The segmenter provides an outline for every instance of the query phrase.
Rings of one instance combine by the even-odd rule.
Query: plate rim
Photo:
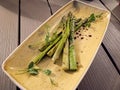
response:
[[[105,30],[102,36],[99,44],[96,50],[94,55],[93,56],[89,64],[84,72],[82,73],[81,78],[80,78],[78,83],[74,86],[74,90],[77,88],[77,87],[81,82],[83,78],[87,72],[91,65],[96,55],[102,41],[104,37],[108,27],[110,21],[111,13],[111,12],[106,9],[99,7],[98,7],[94,5],[89,4],[82,1],[76,0],[72,0],[70,1],[64,5],[59,9],[52,15],[47,19],[33,31],[24,41],[23,39],[23,42],[12,51],[12,53],[10,53],[8,57],[4,60],[1,66],[2,67],[2,71],[8,76],[11,81],[21,89],[24,90],[26,90],[24,86],[17,81],[14,77],[13,78],[11,74],[10,76],[10,72],[9,74],[5,69],[5,63],[8,61],[9,57],[10,57],[14,54],[13,53],[15,53],[17,49],[21,47],[22,44],[26,41],[35,33],[36,33],[37,30],[41,27],[52,18],[64,8],[71,3],[74,3],[76,1],[78,3],[84,4],[91,7],[101,10],[103,10],[107,12],[108,12],[108,17],[109,15],[108,20],[108,22],[106,26]]]

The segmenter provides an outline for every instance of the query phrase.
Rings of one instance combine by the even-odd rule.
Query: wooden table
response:
[[[5,59],[21,42],[31,33],[44,21],[56,11],[70,0],[0,0],[0,64],[2,64],[2,63]],[[90,68],[80,84],[79,85],[77,89],[78,90],[120,90],[120,41],[120,6],[118,1],[114,0],[94,0],[91,2],[83,0],[83,1],[96,6],[107,9],[112,13],[110,23],[106,34],[97,54]],[[0,90],[14,90],[18,89],[8,78],[3,72],[1,68],[0,69]]]

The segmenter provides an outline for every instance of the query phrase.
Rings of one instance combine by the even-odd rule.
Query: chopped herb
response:
[[[23,70],[18,70],[21,72],[19,74],[29,73],[31,75],[38,75],[39,71],[40,70],[42,70],[37,66],[33,64],[35,63],[30,62],[32,63],[30,63],[28,68]]]
[[[43,69],[44,74],[49,75],[53,72],[52,71],[48,69],[44,70]]]
[[[100,18],[101,17],[103,13],[99,14],[100,15],[95,15],[93,12],[90,16],[89,18],[88,16],[88,20],[87,18],[85,22],[83,25],[85,27],[90,27],[91,26],[91,22],[93,22],[97,19],[95,18]]]
[[[37,72],[41,69],[39,67],[34,64],[34,62],[30,62],[29,66],[28,64],[27,72],[31,75],[36,75],[40,72]]]
[[[58,86],[56,82],[51,78],[49,78],[52,85]]]
[[[28,64],[28,69],[33,68],[34,64],[34,62],[30,62],[29,66]]]
[[[50,42],[49,41],[49,37],[50,38],[49,32],[47,32],[45,39],[46,43]]]
[[[49,32],[50,27],[47,24],[46,27],[46,35],[44,40],[41,45],[41,43],[36,43],[36,44],[32,46],[33,45],[28,45],[29,48],[34,48],[34,46],[39,46],[39,50],[42,51],[33,59],[32,59],[27,68],[24,72],[28,72],[31,75],[37,75],[39,72],[40,68],[36,66],[49,51],[53,49],[53,46],[54,48],[56,44],[58,44],[57,48],[54,54],[52,59],[54,62],[54,64],[56,60],[60,58],[59,57],[61,53],[62,52],[64,47],[67,40],[68,39],[70,43],[70,49],[69,47],[71,54],[68,56],[70,57],[72,56],[74,60],[74,61],[71,59],[69,60],[75,63],[72,65],[75,65],[75,69],[71,69],[72,64],[69,65],[71,65],[69,70],[77,70],[76,62],[75,60],[76,58],[73,52],[74,50],[74,46],[73,48],[74,44],[73,43],[74,39],[80,38],[83,39],[85,38],[86,39],[85,37],[81,37],[79,36],[84,36],[79,33],[81,29],[82,30],[85,32],[87,31],[85,30],[89,30],[85,28],[89,28],[94,21],[95,21],[102,16],[103,13],[101,13],[97,15],[96,15],[93,13],[88,17],[84,19],[75,17],[70,11],[68,14],[68,15],[62,17],[61,21],[60,22],[55,29],[56,29],[55,32],[52,33],[52,36]],[[48,76],[52,74],[51,70],[47,69],[46,70],[42,70],[42,73],[46,74]],[[51,78],[50,80],[53,85],[54,83],[52,79]],[[77,36],[74,36],[74,34],[75,32]],[[89,37],[92,37],[92,35],[89,35]],[[78,32],[75,31],[79,30],[78,31]],[[60,40],[60,44],[59,42]]]
[[[88,19],[88,22],[92,22],[96,20],[94,13],[92,13]]]
[[[29,68],[31,69],[28,69],[29,74],[32,75],[38,75],[39,71],[38,73],[38,69],[33,68]]]
[[[28,70],[26,69],[22,70],[18,70],[19,73],[15,74],[17,75],[24,74],[28,72]]]
[[[44,42],[36,42],[32,44],[30,44],[29,43],[28,48],[34,50],[38,48],[40,47],[38,46],[42,45],[40,44]]]
[[[61,24],[60,27],[61,25],[64,31],[66,27],[66,16],[63,16],[61,22]]]
[[[96,18],[100,18],[103,14],[103,13],[98,14],[100,15],[96,15]]]

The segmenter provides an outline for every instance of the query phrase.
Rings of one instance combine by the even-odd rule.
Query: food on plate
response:
[[[74,37],[74,33],[78,33],[77,32],[81,27],[85,28],[89,28],[93,22],[94,22],[101,17],[103,13],[98,14],[100,15],[96,15],[93,13],[88,17],[83,19],[81,18],[77,18],[71,13],[73,12],[69,12],[67,15],[63,16],[60,22],[57,26],[58,29],[56,30],[52,33],[47,32],[46,36],[43,42],[42,41],[39,47],[39,49],[40,53],[31,60],[29,64],[27,70],[28,68],[28,73],[32,75],[37,75],[39,71],[40,70],[42,70],[36,65],[40,63],[43,58],[47,55],[47,56],[52,57],[51,63],[52,61],[55,64],[58,59],[59,61],[59,57],[62,55],[63,59],[62,57],[62,66],[63,70],[74,71],[76,71],[78,68],[77,64],[75,48],[74,41],[76,38]],[[48,72],[48,74],[50,73],[52,72]],[[88,36],[91,37],[91,36],[92,35]],[[50,35],[51,34],[53,35]]]

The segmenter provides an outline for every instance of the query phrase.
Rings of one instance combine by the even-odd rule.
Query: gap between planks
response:
[[[19,0],[19,6],[18,10],[19,8],[18,19],[18,44],[19,46],[21,39],[20,41],[21,36],[20,38],[21,34],[20,32],[21,28],[21,23],[20,25],[21,21],[21,0]],[[102,46],[105,51],[110,59],[110,61],[112,56],[109,54],[108,55],[108,51],[104,44],[102,42]],[[47,3],[51,14],[52,16],[53,12],[49,2],[49,0],[47,0]],[[116,69],[118,67],[114,65],[116,64],[112,64],[115,66]],[[109,10],[103,3],[102,4]],[[21,90],[18,88],[17,86],[17,90]],[[120,74],[120,72],[117,70],[119,74]],[[76,90],[78,90],[77,88]],[[100,0],[100,1],[101,1],[102,0]],[[117,20],[118,20],[118,19],[117,18]],[[114,61],[114,60],[113,59],[113,61]],[[113,63],[113,62],[112,61],[112,63]]]
[[[102,45],[101,45],[108,56],[110,60],[114,66],[119,75],[120,75],[120,71],[113,57],[109,52],[109,51],[103,42],[102,41]],[[95,2],[99,2],[101,5],[98,6],[102,6],[104,8],[109,9],[104,5],[105,4],[101,2],[101,0],[97,1],[93,1]],[[51,12],[53,13],[54,9],[53,11],[51,6],[50,7],[50,2],[49,1],[51,0],[46,0],[48,1],[48,5],[50,9],[50,13]],[[87,2],[89,1],[85,1],[83,2]],[[83,1],[84,0],[82,0],[82,1]],[[65,1],[65,3],[66,3],[66,2]],[[113,15],[113,14],[112,13],[112,15]],[[51,10],[52,10],[52,11],[51,11]]]
[[[120,22],[119,18],[114,14],[115,13],[111,11],[105,4],[102,0],[99,0],[104,6],[107,10],[109,10],[114,17],[118,22]]]
[[[102,46],[109,58],[116,69],[119,75],[120,75],[120,71],[119,68],[116,63],[114,59],[111,54],[110,54],[108,49],[107,48],[103,42],[102,45]],[[102,0],[98,0],[102,3],[100,4],[103,4],[104,7],[111,12],[111,16],[113,16],[119,23],[120,21],[118,19],[110,9],[106,6]]]
[[[105,45],[104,44],[103,42],[102,45],[101,45],[105,52],[108,57],[113,65],[113,66],[117,72],[119,75],[120,73],[120,72],[113,58],[109,52],[108,51]],[[51,8],[51,7],[50,6],[50,8]]]

